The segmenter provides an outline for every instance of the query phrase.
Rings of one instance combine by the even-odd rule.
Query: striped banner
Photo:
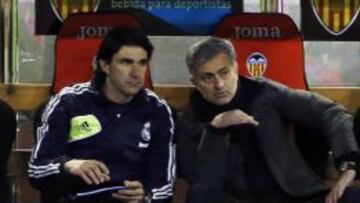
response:
[[[161,36],[166,35],[174,36],[189,35],[209,35],[221,18],[233,12],[241,12],[243,5],[242,0],[35,0],[36,12],[36,34],[57,34],[63,21],[73,14],[78,13],[86,13],[90,12],[103,13],[125,13],[133,15],[138,19],[147,33],[151,35],[157,35]]]
[[[283,11],[283,0],[261,0],[260,3],[260,11],[263,12],[273,12],[282,13]]]
[[[312,2],[313,6],[312,7],[315,14],[319,21],[324,27],[329,32],[334,35],[339,35],[346,31],[352,24],[355,20],[359,13],[360,9],[360,5],[359,0],[313,0]]]
[[[358,34],[360,31],[360,21],[359,17],[360,9],[360,0],[305,0],[301,1],[302,11],[302,28],[305,40],[360,40],[360,35]]]
[[[100,1],[101,0],[50,0],[51,8],[52,6],[53,11],[59,20],[61,21],[65,20],[68,16],[72,14],[79,13],[96,12],[98,8]]]

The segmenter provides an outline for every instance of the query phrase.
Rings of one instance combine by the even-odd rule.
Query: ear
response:
[[[99,63],[101,68],[104,73],[109,74],[110,65],[107,61],[103,60],[99,60]]]
[[[193,75],[190,75],[189,78],[191,82],[194,86],[197,90],[198,89],[197,82]]]
[[[191,75],[190,74],[189,79],[194,86],[196,86],[196,82],[193,75]]]

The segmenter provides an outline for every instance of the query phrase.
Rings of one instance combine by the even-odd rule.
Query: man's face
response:
[[[192,82],[206,100],[211,103],[218,105],[223,105],[228,103],[232,100],[235,95],[237,88],[238,75],[236,63],[232,64],[228,57],[224,54],[220,53],[210,60],[201,65],[197,70],[195,74],[192,78]]]
[[[126,98],[130,99],[137,94],[144,84],[144,79],[146,70],[148,66],[149,61],[147,53],[142,47],[134,46],[122,46],[118,52],[114,54],[110,63],[102,61],[101,64],[103,70],[107,75],[105,86],[105,90],[109,96],[113,98],[126,99]]]

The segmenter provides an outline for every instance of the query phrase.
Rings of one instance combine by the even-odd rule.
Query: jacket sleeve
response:
[[[191,117],[188,112],[184,112],[178,111],[175,121],[176,125],[175,131],[175,135],[177,147],[176,146],[177,154],[176,152],[177,157],[176,162],[177,160],[177,176],[184,179],[191,184],[194,182],[195,174],[195,162],[194,155],[196,155],[197,149],[198,144],[199,144],[202,133],[202,129],[194,127],[197,126]]]
[[[323,133],[331,148],[334,154],[334,157],[337,164],[343,161],[358,161],[359,151],[357,143],[352,128],[353,128],[352,117],[344,108],[344,107],[322,96],[302,90],[290,90],[286,88],[280,88],[276,98],[277,107],[280,111],[281,115],[298,125],[309,128],[319,129]]]
[[[192,112],[179,112],[177,117],[176,124],[177,158],[179,177],[185,179],[189,184],[189,188],[186,195],[186,202],[190,203],[205,202],[221,202],[228,203],[230,197],[222,191],[222,185],[225,174],[228,146],[229,148],[229,137],[228,129],[217,129],[211,126],[207,123],[194,120]]]
[[[170,202],[172,197],[173,193],[175,178],[175,145],[173,141],[174,139],[174,122],[172,117],[172,113],[170,107],[163,100],[159,100],[159,104],[156,106],[152,116],[151,123],[151,136],[150,147],[148,153],[148,161],[147,166],[148,168],[146,178],[146,182],[145,186],[151,198],[151,202]]]
[[[64,104],[63,99],[60,95],[56,95],[51,98],[44,109],[41,118],[41,122],[36,127],[36,143],[33,148],[32,154],[28,166],[28,174],[31,184],[36,188],[42,191],[49,190],[56,190],[56,188],[65,188],[67,184],[64,184],[69,177],[71,176],[62,171],[62,165],[67,159],[66,154],[67,142],[67,138],[69,131],[69,113]]]

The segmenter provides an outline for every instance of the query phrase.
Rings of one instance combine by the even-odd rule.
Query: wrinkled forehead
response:
[[[223,69],[231,69],[235,67],[235,63],[232,61],[230,59],[227,55],[223,53],[219,53],[212,58],[205,61],[200,65],[199,65],[195,71],[195,74],[211,73],[215,73]]]

